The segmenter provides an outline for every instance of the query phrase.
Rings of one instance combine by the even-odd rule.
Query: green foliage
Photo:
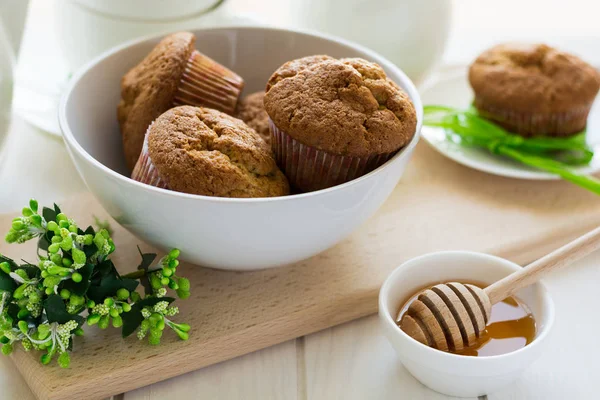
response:
[[[473,108],[462,110],[441,106],[424,106],[424,125],[438,127],[446,129],[449,139],[464,145],[484,148],[492,153],[507,157],[529,166],[549,172],[595,193],[600,195],[600,180],[593,177],[579,174],[572,171],[571,167],[575,166],[588,165],[594,156],[593,150],[587,145],[585,132],[567,138],[539,137],[526,138],[509,132],[487,119]]]
[[[123,338],[138,330],[139,339],[147,337],[151,345],[159,344],[165,327],[170,327],[183,341],[188,339],[189,325],[174,322],[169,319],[178,313],[178,309],[170,304],[176,299],[166,296],[168,289],[175,291],[180,298],[189,298],[190,285],[188,280],[176,275],[178,264],[179,250],[172,250],[155,264],[156,254],[145,254],[140,251],[142,260],[137,271],[125,276],[121,276],[109,257],[116,250],[107,224],[101,225],[97,232],[92,226],[82,230],[55,205],[51,208],[44,208],[39,215],[37,201],[31,200],[28,207],[23,208],[21,217],[14,218],[6,238],[8,243],[22,243],[34,239],[38,240],[38,265],[25,263],[20,265],[8,257],[0,255],[0,344],[3,355],[12,353],[15,343],[20,343],[25,351],[35,350],[42,352],[40,359],[41,364],[49,364],[57,355],[57,363],[64,368],[69,367],[74,338],[85,334],[84,325],[95,325],[104,330],[110,326],[122,329]],[[141,282],[146,291],[143,298],[136,290]],[[87,313],[87,320],[82,314]]]

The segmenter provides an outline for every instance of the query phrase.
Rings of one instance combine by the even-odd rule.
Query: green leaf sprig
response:
[[[585,132],[566,138],[542,137],[526,138],[509,132],[479,114],[477,110],[472,107],[466,110],[461,110],[449,107],[432,105],[424,107],[424,125],[435,127],[444,128],[449,136],[449,139],[464,145],[484,148],[492,153],[507,157],[529,166],[555,174],[566,180],[600,195],[600,180],[574,172],[571,167],[575,166],[588,165],[594,156],[594,152],[586,143]]]
[[[6,256],[0,255],[0,336],[1,352],[6,355],[12,352],[16,343],[20,343],[25,351],[37,350],[42,352],[40,362],[47,365],[57,355],[59,365],[64,368],[69,367],[74,337],[84,335],[84,325],[96,325],[103,330],[111,326],[122,329],[123,337],[127,337],[137,330],[139,340],[146,338],[151,345],[158,345],[166,327],[171,328],[183,341],[189,338],[190,325],[183,323],[177,323],[171,320],[180,311],[172,304],[176,298],[167,297],[168,289],[174,290],[179,298],[187,298],[190,294],[190,281],[177,275],[179,250],[174,249],[155,263],[156,254],[144,254],[140,251],[142,261],[136,272],[121,276],[109,257],[116,249],[107,226],[103,226],[97,231],[90,226],[83,231],[57,207],[45,208],[39,215],[37,201],[32,200],[22,211],[22,216],[15,218],[6,237],[7,243],[22,243],[34,239],[38,240],[38,261],[37,265],[26,263],[19,264]],[[136,290],[141,282],[145,289],[143,298]]]

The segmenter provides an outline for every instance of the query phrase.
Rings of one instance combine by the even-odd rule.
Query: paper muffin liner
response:
[[[190,57],[176,92],[174,99],[174,106],[188,105],[195,106],[213,108],[231,115],[235,112],[236,106],[244,85],[243,79],[232,71],[199,52],[194,50]]]
[[[562,137],[571,136],[580,132],[585,128],[592,105],[576,108],[571,111],[563,113],[525,113],[493,106],[480,99],[475,99],[475,106],[482,115],[493,120],[503,127],[511,132],[519,134],[526,137],[537,136],[549,136]]]
[[[390,159],[396,152],[363,157],[344,156],[331,154],[299,142],[280,129],[269,118],[269,124],[271,135],[271,144],[278,165],[282,170],[290,183],[295,189],[305,192],[323,189],[347,182],[362,176],[380,166]]]
[[[151,124],[146,133],[143,144],[143,147],[137,162],[132,173],[132,179],[153,186],[166,189],[169,188],[166,180],[161,178],[149,155],[148,146],[148,133],[152,124]]]

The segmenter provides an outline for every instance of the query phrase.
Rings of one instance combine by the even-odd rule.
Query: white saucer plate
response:
[[[445,156],[465,166],[495,175],[514,178],[536,180],[550,180],[561,179],[557,176],[519,163],[511,159],[489,153],[486,149],[463,146],[447,139],[445,129],[425,126],[422,129],[422,136],[432,147]],[[460,108],[467,108],[473,100],[473,93],[468,83],[466,67],[454,67],[443,70],[435,79],[432,79],[421,88],[421,94],[424,105],[442,105]],[[600,171],[600,100],[597,100],[592,109],[588,120],[587,139],[593,148],[595,155],[590,164],[586,166],[571,168],[575,172],[588,175]]]

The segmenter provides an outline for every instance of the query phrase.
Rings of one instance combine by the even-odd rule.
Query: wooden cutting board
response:
[[[379,212],[347,239],[335,247],[311,259],[283,268],[247,273],[217,271],[184,264],[180,273],[192,281],[192,296],[186,301],[176,301],[181,310],[179,320],[189,322],[193,328],[188,342],[179,341],[172,332],[165,334],[162,346],[152,347],[132,337],[122,341],[118,329],[100,330],[88,327],[85,338],[76,338],[70,370],[62,370],[55,365],[43,366],[38,362],[38,354],[18,351],[11,356],[38,399],[100,399],[150,384],[376,312],[378,290],[385,277],[404,260],[429,252],[452,249],[472,250],[497,254],[521,263],[528,262],[600,224],[600,198],[563,181],[547,182],[522,181],[496,177],[465,168],[440,156],[424,144],[420,144],[400,184]],[[138,262],[137,243],[146,251],[153,250],[113,222],[117,247],[115,263],[123,272],[134,269]],[[89,194],[60,203],[63,211],[82,223],[91,223],[93,214],[104,218],[107,214]],[[1,243],[0,252],[17,259],[33,257],[33,247],[28,245],[8,245]],[[7,230],[13,215],[0,217],[0,226]]]

